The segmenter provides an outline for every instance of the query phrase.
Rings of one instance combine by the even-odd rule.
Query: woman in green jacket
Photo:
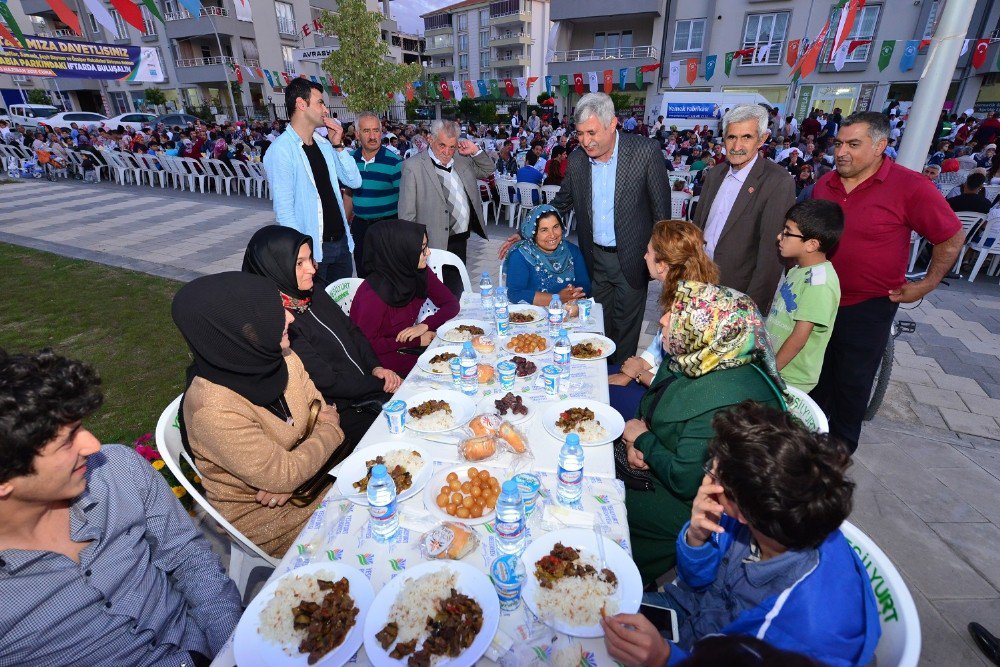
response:
[[[646,585],[675,566],[675,543],[680,529],[690,516],[692,502],[701,483],[709,439],[713,438],[712,420],[715,414],[749,399],[785,410],[784,385],[775,367],[774,356],[764,332],[763,321],[752,300],[740,292],[716,285],[690,281],[679,281],[672,302],[661,319],[665,357],[634,418],[626,423],[623,438],[631,467],[651,472],[652,491],[627,490],[626,499],[633,555]]]

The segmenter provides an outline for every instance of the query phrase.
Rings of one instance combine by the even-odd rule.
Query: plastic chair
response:
[[[269,199],[273,199],[273,194],[269,186],[267,178],[267,174],[265,169],[263,163],[260,162],[248,163],[248,166],[256,175],[258,187],[258,196],[262,198],[266,192]]]
[[[136,157],[144,168],[143,172],[146,177],[150,187],[154,187],[154,177],[159,184],[161,188],[165,188],[168,174],[159,162],[158,158],[150,155],[137,155]]]
[[[995,270],[1000,259],[1000,219],[1000,215],[994,215],[992,211],[977,238],[968,245],[967,250],[977,252],[978,255],[968,279],[972,283],[986,261],[992,254],[994,258],[988,270],[988,275],[992,275]]]
[[[981,230],[986,217],[985,215],[980,213],[967,211],[955,212],[966,236],[964,244],[957,259],[955,264],[952,269],[953,274],[959,272],[966,251],[975,236],[974,232]]]
[[[353,277],[339,279],[328,285],[326,289],[327,294],[341,307],[345,314],[350,315],[350,311],[354,296],[364,279]]]
[[[689,207],[692,196],[682,192],[671,192],[671,218],[681,220],[687,219],[687,210]]]
[[[204,168],[197,159],[188,157],[179,157],[175,160],[184,170],[186,178],[185,179],[188,183],[190,191],[195,192],[195,184],[198,184],[202,193],[206,192],[206,184],[207,176],[204,172]]]
[[[984,188],[984,196],[989,199],[991,203],[1000,195],[1000,185],[986,185]]]
[[[249,198],[257,186],[257,180],[254,174],[248,165],[238,160],[233,160],[232,165],[236,174],[235,179],[237,193],[241,186],[246,194]]]
[[[202,509],[223,528],[229,538],[231,546],[230,552],[229,575],[236,584],[246,604],[247,586],[251,573],[258,568],[263,567],[272,569],[277,566],[278,561],[270,557],[225,519],[187,478],[182,471],[180,463],[182,457],[197,474],[195,463],[184,450],[177,420],[177,415],[182,395],[174,399],[161,414],[157,423],[155,437],[157,448],[166,465],[174,476]]]
[[[489,212],[493,209],[495,205],[493,201],[488,181],[477,179],[477,184],[479,189],[482,202],[482,218],[484,226],[489,223]]]
[[[880,623],[882,635],[875,653],[877,664],[898,667],[917,667],[922,644],[920,622],[912,596],[898,571],[883,551],[861,530],[846,520],[840,529],[864,565],[872,581],[871,585],[880,610]]]
[[[453,253],[446,250],[432,248],[427,263],[428,266],[442,282],[444,281],[443,266],[452,266],[458,269],[462,282],[464,291],[471,294],[473,289],[467,268],[463,262]]]
[[[499,195],[499,210],[503,210],[506,206],[508,225],[510,227],[514,227],[514,220],[515,214],[518,204],[511,196],[512,192],[516,186],[514,179],[497,178],[495,182]],[[499,215],[498,217],[498,225],[499,223]]]
[[[517,211],[518,227],[523,219],[525,214],[530,212],[535,206],[542,202],[541,192],[539,186],[531,183],[519,182],[515,185],[518,196],[518,207]]]
[[[786,386],[788,410],[796,417],[802,421],[807,428],[820,433],[829,433],[829,425],[827,416],[814,400],[801,390],[791,386]]]
[[[228,167],[221,159],[216,159],[204,158],[203,163],[209,176],[215,183],[216,193],[222,194],[224,188],[224,193],[228,196],[230,192],[230,185],[235,177],[231,175]]]
[[[543,203],[551,203],[562,187],[558,185],[542,185],[541,190]]]

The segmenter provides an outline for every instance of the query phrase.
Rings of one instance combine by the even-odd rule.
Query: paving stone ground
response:
[[[978,620],[1000,635],[1000,372],[1000,284],[983,271],[975,283],[956,281],[935,291],[919,305],[900,310],[900,318],[917,322],[916,332],[898,337],[889,390],[879,414],[865,426],[852,473],[857,485],[852,521],[876,541],[899,568],[917,604],[923,636],[922,665],[987,665],[964,629],[969,621]],[[269,200],[110,184],[87,185],[76,182],[29,181],[0,187],[0,241],[185,281],[206,273],[239,269],[246,242],[255,230],[274,221]],[[489,225],[490,240],[470,242],[469,269],[473,276],[486,269],[497,276],[496,250],[510,231],[506,226]],[[649,293],[643,325],[642,345],[646,345],[658,326],[657,288]],[[6,279],[0,266],[0,290]]]

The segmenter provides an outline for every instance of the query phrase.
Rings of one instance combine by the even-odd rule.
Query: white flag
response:
[[[84,0],[88,9],[94,17],[105,29],[111,37],[117,36],[117,28],[113,19],[101,0]]]
[[[849,45],[850,41],[845,40],[837,50],[834,57],[834,67],[838,72],[842,70],[845,64],[848,53]]]
[[[396,93],[395,96],[395,101],[398,103],[405,103],[405,97],[403,93]]]
[[[754,61],[757,63],[762,63],[766,62],[769,52],[771,48],[771,44],[769,43],[765,45],[756,49],[754,56]]]
[[[520,96],[524,99],[528,99],[528,90],[527,81],[525,77],[517,77],[516,82]]]
[[[463,98],[463,89],[460,81],[454,80],[450,81],[451,91],[456,101],[461,101]]]
[[[965,55],[968,51],[971,39],[965,39],[963,42],[963,46],[960,55],[960,57]]]
[[[680,60],[670,61],[669,70],[669,84],[671,88],[675,88],[679,83],[679,77],[681,64]]]
[[[587,73],[588,75],[590,92],[598,93],[598,76],[596,71],[592,71]]]

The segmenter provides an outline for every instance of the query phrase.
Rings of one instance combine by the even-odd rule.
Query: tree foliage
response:
[[[27,99],[29,104],[40,104],[47,105],[51,104],[51,100],[48,94],[44,90],[38,89],[29,89],[27,92]]]
[[[616,114],[630,111],[633,103],[631,97],[625,93],[613,92],[609,95],[612,100]]]
[[[166,98],[162,90],[155,88],[148,88],[144,90],[145,103],[148,105],[158,106],[166,103]]]
[[[388,109],[392,94],[404,91],[407,83],[419,79],[422,69],[419,64],[398,64],[388,61],[389,47],[381,38],[380,23],[383,19],[382,13],[367,11],[365,0],[340,0],[337,15],[324,10],[321,19],[325,32],[339,36],[340,47],[324,60],[323,68],[348,94],[345,100],[347,108],[354,112],[368,111],[383,112]]]

